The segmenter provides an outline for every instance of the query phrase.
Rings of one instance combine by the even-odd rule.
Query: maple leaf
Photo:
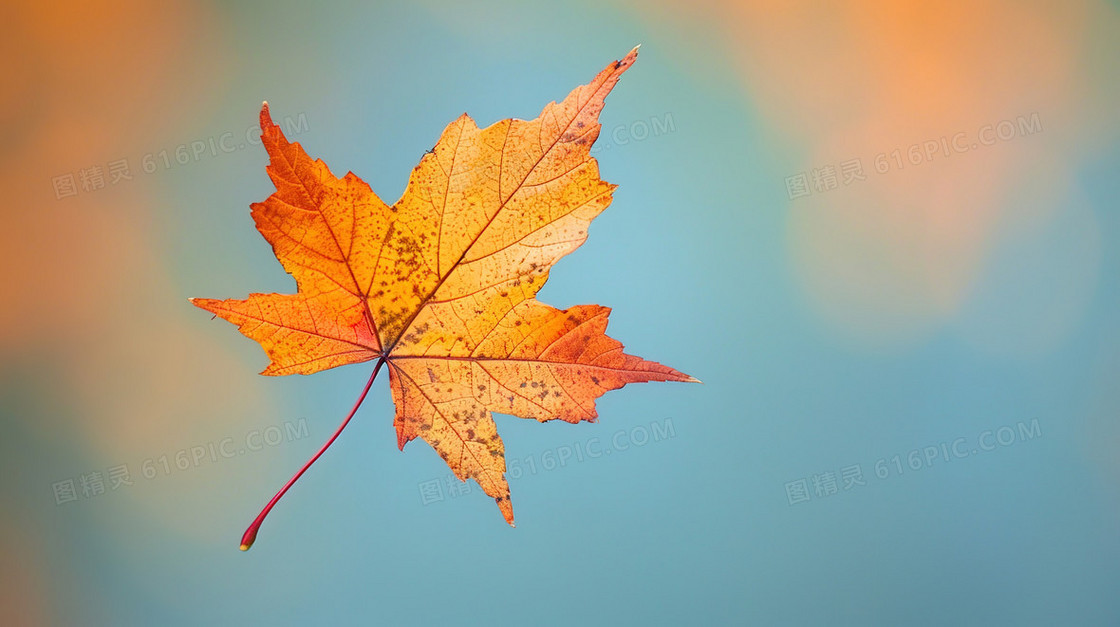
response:
[[[609,309],[592,304],[559,310],[535,299],[553,264],[585,242],[589,223],[610,204],[615,186],[602,180],[589,150],[600,132],[598,120],[606,96],[636,59],[637,48],[557,103],[549,103],[535,121],[505,119],[481,130],[466,113],[450,124],[412,172],[403,197],[389,207],[353,172],[337,179],[321,160],[312,160],[298,143],[289,143],[263,104],[260,116],[263,144],[271,159],[267,169],[277,191],[250,211],[257,227],[297,285],[297,294],[252,294],[246,299],[191,299],[192,303],[238,325],[242,333],[260,343],[271,360],[263,375],[309,374],[342,365],[377,360],[375,369],[353,409],[323,448],[276,494],[244,536],[241,549],[248,549],[270,508],[336,438],[360,406],[382,365],[388,365],[399,448],[418,436],[432,445],[460,480],[474,479],[514,525],[502,443],[491,413],[495,412],[539,420],[596,421],[595,399],[630,382],[696,380],[661,364],[623,353],[623,345],[605,334]]]

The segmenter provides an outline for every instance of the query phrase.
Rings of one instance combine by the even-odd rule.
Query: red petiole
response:
[[[260,526],[276,504],[290,488],[308,469],[334,442],[345,428],[365,399],[386,358],[382,356],[378,361],[369,379],[352,409],[333,434],[327,441],[272,498],[247,529],[243,535],[240,547],[242,551],[248,550],[254,543]]]

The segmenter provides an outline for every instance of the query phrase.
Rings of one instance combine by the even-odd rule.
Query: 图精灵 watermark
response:
[[[129,486],[133,486],[138,478],[149,481],[168,475],[181,473],[196,468],[305,438],[309,435],[307,418],[301,418],[295,421],[248,431],[239,439],[233,437],[197,444],[144,459],[131,465],[127,463],[94,470],[52,483],[52,491],[56,506],[84,499],[88,499]]]
[[[77,196],[82,193],[88,194],[135,179],[139,174],[151,174],[222,155],[237,152],[248,147],[261,145],[260,126],[253,125],[240,132],[229,131],[196,139],[173,146],[145,153],[137,159],[121,158],[102,164],[92,164],[78,170],[55,175],[51,180],[56,200]],[[295,116],[287,116],[279,123],[288,136],[307,132],[309,128],[306,113],[300,113]]]
[[[1041,133],[1043,129],[1039,113],[1035,112],[1028,116],[1020,115],[1014,120],[1009,119],[982,125],[973,133],[964,131],[916,142],[878,153],[866,161],[870,164],[866,168],[864,158],[856,157],[839,162],[835,165],[830,163],[785,177],[785,183],[788,200],[793,200],[846,187],[858,181],[866,181],[870,173],[881,174],[916,167],[935,160],[947,158],[1004,142]]]
[[[574,464],[578,464],[675,438],[677,433],[671,417],[651,423],[618,430],[605,437],[596,436],[524,456],[507,458],[506,476],[514,480],[526,476],[555,471]],[[472,484],[461,480],[451,472],[444,477],[430,479],[417,484],[422,505],[427,505],[471,493]]]
[[[1028,423],[1022,422],[983,431],[973,437],[960,437],[931,444],[877,459],[865,469],[864,464],[858,463],[841,467],[836,471],[828,470],[795,479],[784,484],[786,500],[790,506],[816,499],[820,499],[866,486],[871,482],[885,480],[967,458],[992,452],[1041,437],[1039,422],[1037,418]]]

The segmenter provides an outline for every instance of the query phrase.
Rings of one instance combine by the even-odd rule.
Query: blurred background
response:
[[[6,625],[293,624],[1120,624],[1120,455],[1120,272],[1120,3],[1112,1],[950,3],[701,1],[320,3],[122,2],[7,3],[0,82],[3,306],[0,310],[0,622]],[[613,307],[611,331],[631,352],[695,375],[704,385],[634,385],[601,399],[599,424],[543,424],[500,415],[518,527],[511,530],[478,487],[451,482],[444,462],[420,441],[397,452],[387,380],[379,380],[347,432],[276,508],[249,553],[236,550],[242,532],[268,498],[333,431],[369,377],[366,363],[306,377],[260,377],[267,360],[258,346],[185,300],[295,289],[250,220],[248,206],[272,192],[255,126],[262,99],[288,134],[340,175],[352,169],[389,203],[399,197],[411,169],[448,123],[466,111],[483,126],[506,117],[532,118],[640,42],[642,55],[608,99],[596,154],[604,180],[621,185],[584,246],[557,266],[540,299],[560,307],[593,302]]]

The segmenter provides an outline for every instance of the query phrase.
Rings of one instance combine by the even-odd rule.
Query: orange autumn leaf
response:
[[[637,48],[560,102],[547,105],[535,121],[505,119],[481,130],[466,113],[450,124],[412,172],[403,197],[390,207],[353,173],[337,179],[322,161],[310,159],[299,144],[288,142],[263,105],[260,115],[263,144],[270,157],[268,173],[278,190],[264,202],[252,204],[252,219],[298,287],[295,295],[252,294],[245,300],[192,299],[192,303],[238,325],[242,333],[260,343],[271,360],[263,375],[309,374],[341,365],[375,360],[388,366],[399,448],[418,436],[430,444],[461,480],[474,479],[513,525],[503,446],[491,413],[495,412],[540,420],[595,421],[595,398],[632,382],[695,380],[674,369],[624,353],[622,344],[605,334],[609,309],[592,304],[559,310],[535,299],[553,264],[584,243],[590,222],[609,205],[615,186],[602,180],[589,150],[598,136],[605,97],[636,59]]]

